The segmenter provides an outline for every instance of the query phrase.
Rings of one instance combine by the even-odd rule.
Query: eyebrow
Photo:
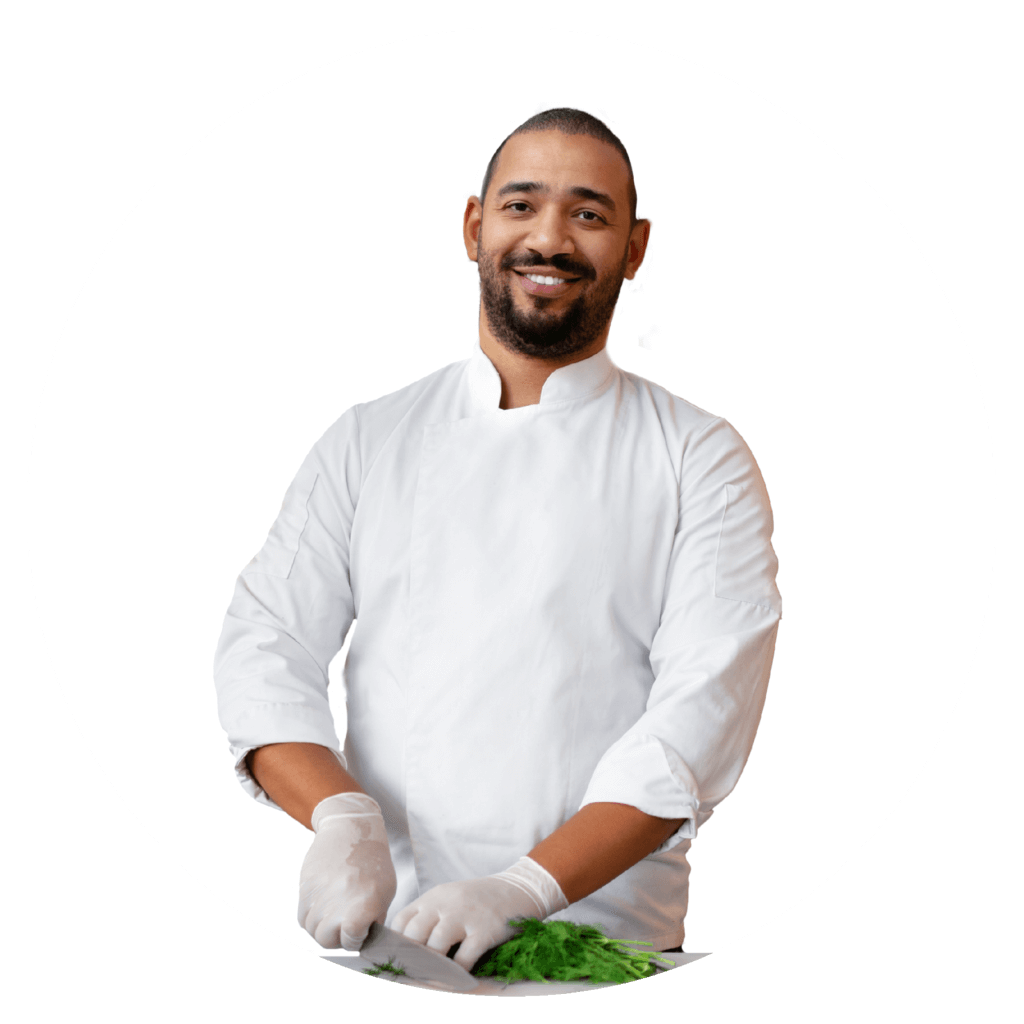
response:
[[[567,190],[572,197],[588,200],[604,206],[612,212],[616,210],[615,201],[606,193],[600,192],[584,186],[574,186]],[[545,194],[550,193],[550,188],[541,182],[529,181],[513,181],[504,185],[497,193],[498,197],[514,193],[527,193],[536,192]]]

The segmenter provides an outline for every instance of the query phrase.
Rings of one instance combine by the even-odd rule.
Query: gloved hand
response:
[[[462,943],[453,960],[468,971],[487,950],[506,941],[514,935],[514,929],[508,926],[509,919],[519,917],[536,917],[542,920],[551,914],[566,908],[569,904],[555,879],[535,861],[524,855],[507,871],[473,880],[440,884],[429,890],[399,913],[390,927],[413,940],[446,954],[454,944]]]
[[[383,923],[398,886],[379,804],[366,794],[350,791],[323,799],[314,809],[311,824],[316,835],[303,863],[300,875],[299,923],[322,947],[355,951],[360,948],[373,921]]]

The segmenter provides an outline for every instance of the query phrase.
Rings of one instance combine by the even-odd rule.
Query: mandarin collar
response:
[[[591,357],[557,368],[549,374],[542,388],[539,405],[578,399],[604,390],[616,371],[605,347]],[[501,381],[496,367],[477,342],[467,368],[467,380],[474,409],[482,412],[513,411],[519,410],[500,410]],[[525,406],[520,409],[536,408],[533,406]]]

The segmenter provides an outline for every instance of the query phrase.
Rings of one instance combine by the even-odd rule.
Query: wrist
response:
[[[509,868],[495,876],[514,885],[531,897],[538,907],[538,918],[542,920],[554,913],[567,908],[570,904],[558,883],[550,873],[532,858],[524,856]]]
[[[362,792],[342,792],[324,798],[314,807],[311,818],[311,829],[317,834],[325,824],[333,820],[343,819],[366,818],[379,819],[383,824],[383,818],[380,806],[373,798]]]

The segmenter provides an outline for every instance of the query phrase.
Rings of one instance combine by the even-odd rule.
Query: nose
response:
[[[553,203],[538,216],[532,220],[530,232],[524,240],[525,246],[546,258],[561,254],[569,255],[576,251],[568,225]]]

